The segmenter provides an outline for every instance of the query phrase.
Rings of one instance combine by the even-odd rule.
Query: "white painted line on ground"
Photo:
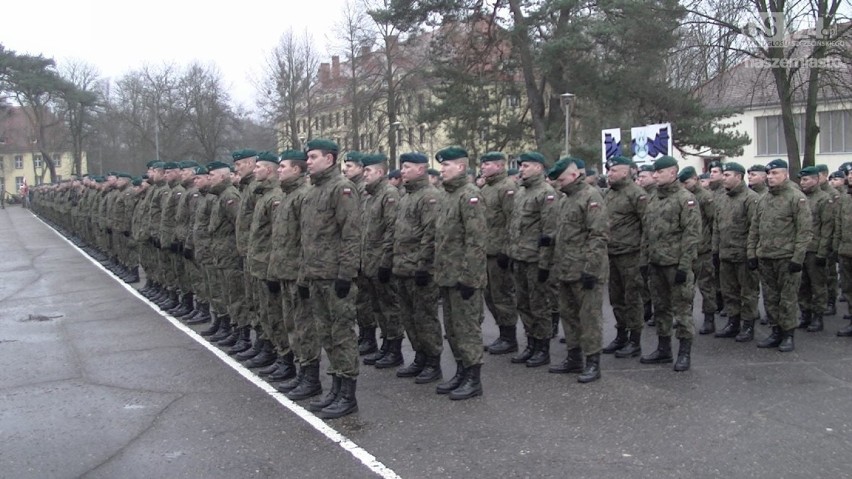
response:
[[[272,397],[281,404],[352,455],[367,467],[381,477],[387,479],[400,479],[399,475],[382,463],[374,456],[345,436],[329,426],[322,420],[298,404],[290,400],[248,369],[221,350],[210,343],[196,332],[165,312],[141,294],[133,287],[121,280],[99,262],[93,258],[63,235],[37,216],[32,216],[41,222],[69,245],[80,253],[93,264],[109,275],[118,283],[166,319],[178,329],[188,335],[249,381]]]

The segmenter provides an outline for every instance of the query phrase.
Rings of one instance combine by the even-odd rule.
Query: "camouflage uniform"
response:
[[[808,200],[812,218],[812,238],[808,245],[804,260],[800,286],[798,292],[798,301],[805,323],[809,322],[811,316],[822,316],[827,301],[826,276],[826,265],[821,263],[827,259],[832,248],[833,230],[835,221],[833,208],[835,201],[823,190],[816,185],[811,191],[803,191]]]
[[[160,222],[159,240],[161,245],[161,255],[164,267],[164,283],[171,288],[177,288],[179,284],[179,279],[182,275],[182,257],[178,256],[179,246],[175,234],[177,223],[177,213],[178,205],[186,191],[183,185],[177,179],[169,183],[169,190],[162,198],[162,210]]]
[[[209,228],[213,204],[218,200],[218,196],[210,193],[210,186],[206,185],[198,193],[199,197],[195,199],[196,203],[193,213],[192,227],[188,233],[185,248],[190,250],[190,255],[196,263],[203,278],[203,285],[199,294],[208,302],[212,304],[214,300],[214,295],[212,287],[216,280],[216,271],[214,267],[215,258],[212,253],[212,238]],[[222,296],[217,290],[215,296]]]
[[[248,252],[250,230],[254,209],[257,199],[254,192],[257,185],[254,179],[254,174],[252,173],[240,178],[239,189],[240,198],[239,209],[236,219],[235,231],[236,237],[236,249],[240,257],[240,268],[243,272],[243,287],[239,289],[243,295],[234,298],[235,312],[232,317],[238,328],[257,324],[258,301],[254,294],[256,289],[255,282],[247,267],[246,256]]]
[[[696,259],[693,264],[693,268],[696,284],[702,297],[702,312],[705,318],[705,325],[700,333],[713,332],[713,316],[717,310],[716,297],[718,291],[717,286],[717,277],[712,259],[711,248],[717,191],[725,192],[723,187],[711,192],[701,186],[697,181],[692,189],[687,188],[694,196],[698,203],[702,222],[701,227],[702,234],[698,244]]]
[[[515,302],[514,287],[512,276],[507,266],[499,266],[498,255],[505,255],[507,262],[509,248],[508,225],[511,218],[514,198],[519,189],[516,183],[508,177],[505,171],[486,178],[486,183],[482,188],[480,193],[484,202],[488,231],[486,237],[487,270],[488,282],[484,295],[486,305],[494,318],[497,325],[504,327],[509,326],[514,328],[518,319]]]
[[[258,312],[253,318],[252,325],[259,333],[261,339],[271,339],[273,330],[283,331],[282,303],[281,292],[271,292],[265,281],[272,279],[268,274],[271,248],[272,224],[276,209],[284,198],[277,177],[273,174],[269,179],[256,182],[252,193],[256,198],[249,230],[248,245],[245,262],[246,270],[252,277],[252,295]],[[289,344],[281,341],[286,338],[286,334],[278,334],[279,342],[275,345],[280,355],[284,355],[290,352]]]
[[[653,296],[650,290],[650,279],[646,273],[643,274],[640,268],[640,274],[642,277],[642,284],[641,295],[643,306],[644,319],[648,320],[653,318],[652,313],[653,309]],[[647,195],[647,199],[646,202],[655,196],[657,191],[657,187],[656,183],[642,189],[644,189]],[[650,320],[648,325],[652,325]],[[640,246],[640,252],[641,250],[641,244]]]
[[[852,196],[847,194],[843,194],[836,205],[835,224],[833,235],[833,250],[837,252],[838,256],[838,260],[841,272],[841,278],[847,278],[841,281],[842,293],[848,298],[852,299],[852,281],[847,280],[852,277]],[[847,313],[852,312],[847,301]],[[852,335],[852,327],[850,327],[848,333],[847,335]]]
[[[837,251],[832,247],[827,257],[826,274],[826,281],[827,303],[828,308],[832,310],[836,310],[836,303],[838,287],[838,272],[837,268],[838,262],[838,258]],[[837,215],[839,211],[839,204],[841,197],[841,193],[826,182],[821,185],[821,188],[828,194],[832,201],[832,222],[836,223]]]
[[[211,290],[215,292],[211,298],[211,310],[218,315],[230,315],[232,323],[236,314],[239,314],[244,293],[242,277],[241,258],[236,248],[236,222],[239,211],[240,197],[239,193],[227,178],[210,189],[211,201],[210,218],[208,228],[210,238],[208,256],[211,263]]]
[[[801,279],[801,272],[790,272],[790,263],[803,264],[807,248],[812,238],[812,215],[805,196],[788,180],[782,184],[771,188],[758,202],[756,227],[750,230],[748,242],[748,258],[758,258],[765,306],[772,325],[780,327],[781,331],[792,331],[797,325],[796,311],[798,290]]]
[[[358,374],[357,338],[354,328],[356,322],[354,301],[357,294],[357,286],[351,283],[356,278],[360,257],[360,241],[361,237],[358,193],[354,184],[344,178],[337,166],[333,165],[324,171],[311,175],[312,188],[308,191],[301,217],[301,238],[303,257],[301,276],[309,285],[312,308],[322,346],[329,358],[328,373],[346,379],[355,379]],[[349,291],[342,297],[342,286],[349,282]]]
[[[484,207],[477,188],[469,182],[466,175],[460,175],[443,183],[446,194],[442,199],[435,226],[435,281],[439,287],[442,300],[444,327],[455,359],[466,368],[482,363],[482,343],[480,322],[483,304],[482,292],[487,283],[485,244],[486,228]]]

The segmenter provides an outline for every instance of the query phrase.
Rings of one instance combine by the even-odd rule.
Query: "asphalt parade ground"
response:
[[[8,207],[0,213],[0,478],[401,478],[802,477],[852,477],[852,339],[835,337],[847,305],[839,302],[839,315],[827,318],[825,332],[796,334],[796,352],[784,353],[711,337],[696,337],[691,371],[676,374],[670,365],[642,365],[635,359],[602,358],[602,380],[586,385],[576,383],[576,375],[558,375],[509,363],[509,356],[486,356],[482,372],[484,396],[456,403],[434,393],[434,384],[422,385],[395,377],[394,371],[362,366],[358,384],[359,413],[326,422],[286,398],[179,322],[170,318],[30,213],[19,207]],[[611,309],[605,308],[604,343],[615,337]],[[442,360],[445,377],[455,372],[453,358],[446,343]],[[484,341],[490,342],[499,335],[490,315],[484,323]],[[550,348],[553,364],[563,360],[566,348],[554,340]],[[646,327],[643,341],[646,354],[657,342],[652,329]],[[758,327],[757,339],[767,335],[767,326]],[[413,356],[406,342],[406,361]]]

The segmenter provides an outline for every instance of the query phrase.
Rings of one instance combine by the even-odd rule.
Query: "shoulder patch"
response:
[[[693,200],[688,200],[687,202],[687,206],[691,208],[694,207],[696,202]]]
[[[468,201],[469,204],[474,205],[478,204],[479,200],[477,197],[470,197]]]
[[[226,204],[229,205],[233,204],[236,201],[233,199],[229,199],[231,200],[228,200]]]
[[[555,195],[551,194],[548,194],[545,199],[548,202],[553,202],[555,199]]]
[[[396,201],[396,199],[392,197],[388,197],[386,201],[388,203],[395,203]]]
[[[639,201],[645,201],[647,200],[647,196],[645,195],[640,195],[638,198]]]
[[[515,193],[515,191],[513,190],[508,190],[506,193],[507,196],[513,196]]]
[[[177,196],[181,196],[182,194],[182,192],[176,192],[175,195]]]
[[[351,196],[352,191],[351,188],[347,187],[344,187],[342,190],[342,194],[345,196]]]
[[[191,196],[196,197],[200,196],[199,195],[199,193],[195,193]]]
[[[589,208],[592,209],[597,208],[599,205],[599,203],[594,201],[589,203]]]
[[[800,203],[804,203],[808,201],[807,200],[806,198],[800,198],[798,202]]]
[[[281,201],[274,201],[272,205],[273,207],[273,208],[278,206],[279,204],[280,206]]]
[[[432,204],[436,203],[438,201],[434,198],[430,198],[432,197],[428,198],[427,203]]]

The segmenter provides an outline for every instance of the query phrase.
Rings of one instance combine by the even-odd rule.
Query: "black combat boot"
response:
[[[516,334],[516,325],[510,326],[499,326],[500,333],[499,337],[490,345],[487,347],[487,351],[491,354],[496,355],[500,355],[518,351],[518,346]]]
[[[483,392],[480,379],[481,364],[478,364],[465,368],[464,377],[460,385],[449,393],[449,398],[452,400],[463,400],[482,395]]]
[[[246,361],[251,359],[260,353],[264,344],[261,341],[261,332],[258,327],[255,334],[255,339],[252,345],[252,347],[243,352],[236,355],[236,359],[239,361]]]
[[[582,350],[579,348],[572,348],[567,351],[566,359],[558,365],[552,366],[548,369],[549,373],[559,374],[576,373],[582,373],[584,368]]]
[[[770,336],[761,341],[757,343],[757,348],[773,348],[777,347],[781,344],[782,338],[782,334],[781,330],[779,326],[773,326]]]
[[[824,329],[823,319],[821,314],[816,313],[812,313],[812,320],[811,324],[807,328],[806,332],[818,332]]]
[[[802,310],[801,314],[797,328],[800,329],[807,329],[811,324],[813,317],[812,311]]]
[[[199,303],[199,314],[193,318],[186,321],[186,324],[192,325],[195,324],[201,324],[210,321],[211,317],[209,307],[209,303]]]
[[[645,364],[656,364],[671,363],[673,359],[671,348],[671,336],[658,336],[658,346],[656,350],[647,356],[642,356],[640,359],[640,363]]]
[[[307,365],[303,365],[301,373],[303,373],[302,379],[293,389],[286,393],[286,397],[291,400],[296,401],[306,399],[321,394],[322,390],[322,386],[319,377],[319,362],[315,362]]]
[[[173,308],[179,304],[178,294],[176,290],[170,290],[168,294],[168,298],[163,302],[159,304],[163,311],[167,311]]]
[[[442,379],[442,372],[440,362],[440,356],[427,356],[425,360],[425,368],[416,376],[415,381],[416,384],[427,384]]]
[[[148,292],[152,290],[154,286],[153,282],[150,278],[146,278],[146,281],[142,288],[138,290],[139,293],[147,297]]]
[[[715,332],[715,313],[704,313],[704,319],[703,324],[698,333],[702,335],[710,334]]]
[[[227,315],[223,315],[220,322],[218,330],[207,338],[209,342],[214,343],[218,342],[227,337],[231,334],[232,330],[230,322],[230,317]]]
[[[139,273],[139,269],[138,265],[135,266],[129,269],[129,273],[127,278],[125,281],[130,284],[139,282],[140,280]]]
[[[193,310],[193,304],[194,294],[191,292],[186,292],[181,299],[181,304],[179,308],[171,312],[172,316],[179,317],[189,313]]]
[[[243,363],[246,368],[253,369],[260,368],[268,366],[274,363],[278,359],[278,355],[271,341],[266,339],[261,339],[261,351],[255,356]]]
[[[252,347],[251,336],[251,330],[250,326],[245,326],[239,329],[239,337],[235,343],[227,350],[227,354],[233,356],[245,351]]]
[[[836,335],[839,337],[852,337],[852,323],[851,323],[844,328],[837,331]]]
[[[612,354],[621,349],[628,343],[628,332],[626,328],[617,328],[617,335],[610,344],[604,347],[601,352],[604,354]]]
[[[398,377],[404,378],[411,377],[415,377],[421,373],[425,367],[426,354],[419,352],[415,352],[415,357],[411,364],[408,365],[397,370],[396,375]]]
[[[550,338],[540,339],[529,338],[537,342],[533,355],[526,361],[526,367],[537,367],[549,364],[551,361],[549,352],[550,342]]]
[[[254,372],[258,375],[263,377],[271,374],[275,372],[278,368],[283,357],[279,356],[277,360],[272,364],[266,367],[259,369]]]
[[[754,320],[743,320],[742,325],[740,332],[735,339],[736,342],[749,342],[753,340],[754,336]]]
[[[156,304],[160,301],[167,297],[167,292],[162,286],[157,283],[155,283],[154,287],[146,297],[152,302]]]
[[[716,313],[720,314],[721,317],[727,317],[728,315],[725,310],[724,298],[721,292],[717,290],[716,295],[716,302],[717,306]]]
[[[715,334],[715,338],[733,338],[737,336],[740,331],[741,321],[741,315],[733,315],[728,318],[728,321],[724,328]]]
[[[298,371],[295,377],[280,384],[276,386],[276,390],[284,394],[288,393],[294,389],[304,380],[305,373],[305,369],[301,364],[298,368]]]
[[[358,345],[358,350],[359,356],[370,354],[376,352],[378,348],[376,338],[376,327],[365,327],[359,329],[362,336]]]
[[[267,380],[275,382],[288,380],[296,376],[296,369],[294,363],[294,356],[292,351],[282,356],[279,356],[277,360],[274,364],[276,366],[276,370],[267,376]]]
[[[356,398],[356,387],[357,381],[353,378],[341,378],[340,392],[332,403],[321,410],[317,412],[317,416],[323,419],[332,419],[341,417],[358,411],[358,406]]]
[[[317,412],[330,405],[336,398],[340,392],[341,388],[342,380],[341,376],[333,375],[332,378],[332,387],[325,395],[310,402],[308,406],[308,409],[313,412]]]
[[[199,332],[202,337],[208,337],[213,335],[217,333],[221,326],[221,316],[214,314],[211,318],[211,322],[210,326],[206,329]]]
[[[823,311],[823,316],[833,316],[837,314],[836,303],[836,298],[833,297],[828,299],[826,308],[824,312]]]
[[[783,352],[791,352],[795,350],[794,343],[794,335],[795,329],[791,329],[789,330],[781,332],[781,340],[778,346],[778,351]]]
[[[229,348],[235,345],[241,338],[243,334],[243,328],[239,327],[233,327],[231,334],[227,337],[217,342],[217,346],[224,348]]]
[[[387,354],[390,344],[388,340],[383,336],[381,345],[377,351],[373,353],[367,355],[362,359],[363,364],[368,365],[373,365]]]
[[[453,377],[447,381],[440,383],[436,388],[436,394],[448,394],[460,386],[464,378],[465,369],[461,361],[456,361],[457,369]]]
[[[629,338],[624,347],[615,352],[615,358],[627,358],[639,356],[641,353],[641,329],[636,330],[629,331]]]
[[[530,359],[534,353],[537,344],[536,339],[530,336],[527,336],[527,344],[524,350],[519,353],[511,358],[511,363],[518,364],[526,363],[526,361]]]
[[[582,372],[578,377],[578,382],[583,383],[587,383],[595,381],[601,378],[600,365],[600,354],[594,354],[586,356],[585,366]]]
[[[674,366],[674,371],[682,372],[690,369],[691,353],[692,339],[680,339],[679,344],[678,356]]]
[[[403,339],[399,338],[400,339],[390,340],[389,343],[388,352],[380,359],[376,361],[375,366],[378,369],[383,369],[396,367],[401,365],[405,362],[401,351],[401,347]]]

